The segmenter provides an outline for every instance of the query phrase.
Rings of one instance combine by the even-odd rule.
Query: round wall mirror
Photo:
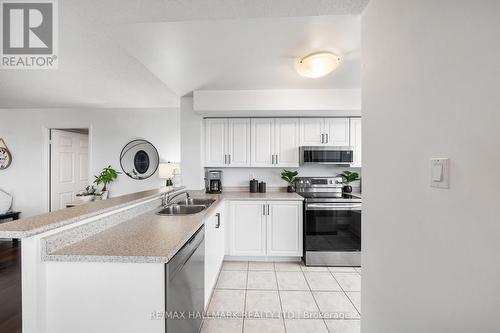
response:
[[[159,164],[159,155],[157,150],[154,145],[147,141],[142,139],[138,139],[130,142],[123,148],[120,157],[120,165],[125,174],[134,179],[139,180],[147,179],[155,173]]]

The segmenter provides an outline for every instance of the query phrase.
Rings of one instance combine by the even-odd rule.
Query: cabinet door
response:
[[[264,118],[251,119],[251,165],[255,167],[269,166],[273,166],[272,156],[274,153],[274,119]]]
[[[361,127],[362,122],[360,118],[350,118],[350,145],[354,147],[354,151],[353,162],[352,167],[361,167],[362,165],[361,138],[362,140]]]
[[[330,146],[349,146],[349,118],[326,118],[325,121],[326,144]]]
[[[228,161],[229,166],[242,167],[246,167],[250,166],[250,150],[251,146],[250,137],[251,139],[250,130],[250,119],[247,118],[243,119],[228,119]]]
[[[282,167],[299,167],[299,120],[296,118],[279,118],[275,120],[275,148],[276,162],[275,166]]]
[[[301,118],[300,121],[300,146],[315,146],[323,144],[324,124],[324,118]]]
[[[266,254],[266,221],[264,213],[265,201],[234,201],[230,203],[230,251],[230,255],[255,256],[262,256]]]
[[[267,256],[303,256],[303,246],[302,201],[286,201],[280,202],[269,202],[269,214],[267,217]]]
[[[227,124],[227,119],[205,119],[205,166],[209,167],[224,166],[226,165],[226,160]]]

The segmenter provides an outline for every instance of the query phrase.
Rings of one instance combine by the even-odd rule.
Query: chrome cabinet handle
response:
[[[329,133],[325,134],[326,139],[326,143],[329,143],[329,134],[327,134]]]
[[[275,162],[274,161],[275,155],[271,155],[272,157],[272,162],[271,162],[274,166]]]
[[[266,213],[266,206],[267,205],[263,204],[263,214],[265,217]]]
[[[216,222],[215,228],[219,228],[220,226],[220,213],[216,213],[217,220],[217,224]]]
[[[228,164],[231,164],[231,154],[229,154],[228,157]]]
[[[225,153],[224,158],[224,164],[227,164],[227,156]]]
[[[280,155],[276,155],[276,164],[279,164],[279,157],[278,156]]]
[[[267,215],[269,215],[270,211],[269,204],[267,204]]]
[[[321,143],[325,143],[324,140],[324,134],[321,134]]]

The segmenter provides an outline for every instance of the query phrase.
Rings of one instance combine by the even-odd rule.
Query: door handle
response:
[[[263,204],[263,214],[265,217],[266,213],[266,206],[267,205]]]
[[[227,156],[225,153],[224,158],[224,164],[227,164]]]
[[[216,213],[217,221],[216,226],[214,227],[219,228],[220,226],[220,213]]]
[[[329,134],[327,134],[329,133],[325,134],[326,139],[326,143],[329,143]]]
[[[275,155],[271,155],[272,157],[272,163],[274,166],[275,162],[274,161]]]
[[[229,154],[228,157],[228,162],[229,160],[228,164],[231,164],[231,154]]]
[[[270,211],[269,204],[267,204],[267,215],[269,215]]]
[[[276,164],[279,164],[279,157],[278,156],[280,155],[276,155]]]
[[[325,143],[324,140],[324,134],[321,134],[321,143]]]

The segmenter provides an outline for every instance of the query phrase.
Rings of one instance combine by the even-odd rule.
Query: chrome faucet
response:
[[[179,192],[171,196],[171,193],[165,193],[162,198],[162,206],[165,206],[171,203],[172,199],[178,196],[185,194],[187,199],[191,198],[190,197],[190,195],[188,192],[184,191],[180,192]]]

